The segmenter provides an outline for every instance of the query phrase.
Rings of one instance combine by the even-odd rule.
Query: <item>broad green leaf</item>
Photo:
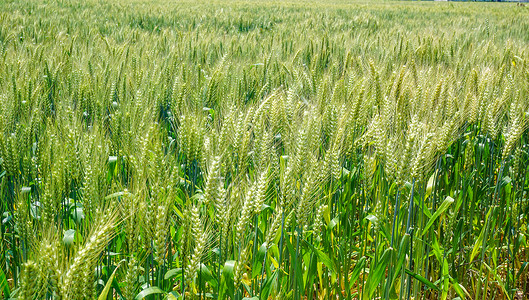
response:
[[[227,291],[229,296],[234,299],[234,270],[235,262],[234,260],[230,260],[225,262],[222,273],[222,278],[221,289],[219,297],[220,298],[226,297],[224,295]]]
[[[404,234],[404,235],[401,240],[398,251],[397,256],[397,262],[393,271],[393,276],[391,284],[392,286],[400,274],[401,269],[404,264],[405,260],[407,256],[409,244],[411,238],[409,234]]]
[[[71,213],[71,216],[73,220],[77,223],[80,223],[85,217],[82,207],[74,207]]]
[[[379,221],[377,217],[371,214],[367,216],[366,215],[366,219],[372,223],[372,224],[377,225],[378,225],[378,221]]]
[[[374,269],[371,269],[366,283],[364,287],[366,292],[364,294],[364,299],[373,299],[373,295],[381,281],[384,278],[386,269],[391,257],[391,255],[394,250],[393,248],[387,248],[384,252]]]
[[[487,214],[484,226],[483,226],[479,236],[475,243],[469,259],[470,262],[472,262],[475,257],[480,249],[483,243],[484,236],[486,231],[488,227],[489,217],[492,211],[493,210],[489,210],[489,211]]]
[[[455,200],[449,196],[446,197],[446,198],[440,206],[432,216],[427,223],[424,229],[423,230],[422,235],[424,235],[433,224],[436,219],[445,211],[449,208],[449,207]]]
[[[433,284],[433,283],[422,276],[413,272],[410,270],[406,268],[405,271],[407,274],[413,277],[421,282],[430,288],[434,290],[439,291],[439,288]]]
[[[69,247],[73,245],[75,237],[75,231],[74,229],[70,229],[64,232],[63,242],[65,246]]]
[[[4,298],[6,299],[10,297],[10,291],[8,283],[7,278],[3,270],[3,268],[0,268],[0,288],[3,293]]]
[[[216,288],[218,284],[218,283],[216,279],[211,272],[207,266],[203,264],[201,264],[199,271],[201,277],[203,281],[207,282],[214,288]]]
[[[180,296],[175,293],[177,292],[172,291],[174,292],[170,292],[167,296],[167,300],[177,300]]]
[[[331,271],[331,272],[335,272],[335,266],[332,260],[324,253],[320,250],[316,248],[305,240],[304,239],[304,243],[318,256],[319,260],[325,264]]]
[[[295,245],[292,245],[289,240],[286,240],[286,243],[285,243],[290,254],[292,263],[292,267],[289,275],[293,277],[296,281],[297,285],[303,289],[302,274],[301,263],[302,259],[296,254],[295,249]]]
[[[180,268],[174,268],[176,269],[172,269],[168,271],[167,271],[164,277],[165,280],[168,280],[173,278],[179,275],[181,276],[182,272],[182,269]]]
[[[362,256],[357,262],[353,270],[349,279],[349,288],[351,289],[358,279],[362,270],[363,270],[366,262],[366,257],[364,256]]]
[[[454,280],[450,280],[454,289],[454,290],[459,297],[464,300],[466,299],[465,292],[467,293],[469,293],[464,290],[462,286],[460,286],[458,282]]]
[[[98,300],[102,300],[106,299],[111,286],[115,276],[116,272],[119,267],[120,266],[116,267],[105,285],[105,286],[102,292],[98,298]]]
[[[264,282],[263,285],[260,296],[261,299],[268,299],[269,296],[271,292],[275,287],[277,283],[278,272],[280,272],[277,270],[273,272],[271,276],[267,277]]]
[[[529,263],[529,262],[523,262],[519,270],[516,275],[516,281],[518,281],[521,275],[527,267]]]
[[[328,226],[328,230],[332,230],[338,225],[340,221],[339,216],[337,216],[331,220],[330,221]]]
[[[164,294],[165,292],[158,287],[154,286],[150,287],[149,287],[141,291],[135,298],[135,300],[140,300],[150,295],[157,294]]]
[[[447,299],[449,287],[449,270],[448,263],[446,259],[443,259],[442,266],[442,279],[443,283],[442,288],[441,299],[443,300]]]
[[[267,250],[267,245],[265,241],[260,247],[257,252],[256,256],[253,262],[252,269],[252,278],[254,278],[261,274],[262,266],[263,266],[263,262],[265,258]]]
[[[483,264],[493,276],[500,287],[503,293],[503,296],[510,300],[510,298],[509,294],[508,294],[504,284],[503,283],[504,280],[501,278],[500,277],[496,271],[490,267],[484,262],[482,262]]]

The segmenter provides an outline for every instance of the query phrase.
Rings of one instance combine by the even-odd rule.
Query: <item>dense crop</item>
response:
[[[17,299],[203,299],[207,298],[304,299],[513,299],[528,294],[529,136],[529,9],[511,4],[427,3],[207,2],[127,1],[15,1],[0,2],[0,196],[2,200],[0,294]]]

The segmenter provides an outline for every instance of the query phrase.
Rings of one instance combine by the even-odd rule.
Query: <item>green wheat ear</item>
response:
[[[81,299],[85,297],[89,297],[93,292],[93,282],[92,273],[100,254],[104,249],[108,243],[116,235],[115,228],[119,222],[117,212],[112,208],[108,208],[108,210],[101,213],[93,228],[91,233],[87,237],[85,243],[79,249],[71,261],[65,272],[61,277],[60,290],[61,294],[65,297],[73,299]]]
[[[40,272],[38,267],[36,263],[32,261],[27,261],[23,266],[20,291],[21,297],[24,299],[37,299],[43,294],[42,287]]]
[[[200,0],[175,3],[164,1],[52,1],[0,0],[0,260],[0,296],[16,299],[272,299],[516,299],[526,294],[527,214],[529,122],[527,77],[529,11],[521,5],[481,5],[477,11],[470,3],[352,3],[305,0],[286,3],[215,1]]]

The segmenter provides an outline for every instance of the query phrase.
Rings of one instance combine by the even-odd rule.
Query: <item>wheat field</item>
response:
[[[0,2],[0,190],[2,219],[0,234],[0,294],[6,299],[402,299],[528,299],[529,129],[529,7],[508,3],[481,3],[314,0],[271,1],[53,0],[8,0]]]

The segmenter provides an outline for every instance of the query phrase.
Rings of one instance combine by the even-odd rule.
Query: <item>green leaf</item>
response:
[[[218,284],[217,280],[216,279],[212,274],[208,267],[206,265],[202,264],[201,264],[198,272],[200,275],[203,281],[207,282],[212,286],[210,287],[216,288]]]
[[[489,210],[488,214],[487,214],[484,226],[483,226],[479,236],[475,243],[469,259],[470,262],[472,262],[475,257],[478,253],[483,243],[485,233],[488,228],[489,218],[492,211],[493,210]]]
[[[442,289],[441,298],[443,300],[447,299],[449,287],[449,270],[448,263],[446,259],[443,259],[442,264],[442,274],[441,278],[443,283],[442,285]]]
[[[494,277],[496,279],[497,283],[500,287],[502,290],[504,295],[507,296],[507,299],[510,299],[509,295],[503,283],[503,281],[495,270],[493,269],[484,262],[482,262],[483,264]]]
[[[518,281],[521,275],[524,271],[529,263],[529,262],[523,262],[519,270],[516,275],[516,281]]]
[[[267,245],[265,241],[260,247],[253,262],[252,271],[252,279],[259,275],[261,272],[263,264],[263,262],[265,258],[267,250]]]
[[[308,246],[318,257],[320,261],[324,263],[330,270],[331,272],[335,272],[335,267],[333,261],[324,253],[320,250],[316,248],[305,240],[304,239],[304,244]]]
[[[80,223],[85,217],[82,207],[74,207],[71,213],[71,216],[73,220],[77,223]]]
[[[69,247],[73,245],[75,237],[75,231],[74,229],[70,229],[64,232],[63,242],[65,245],[65,246]]]
[[[0,289],[2,290],[4,298],[6,299],[10,297],[10,291],[8,283],[7,278],[3,270],[3,268],[0,268]]]
[[[301,257],[298,256],[294,248],[294,245],[288,240],[286,240],[286,245],[292,260],[292,269],[290,270],[291,274],[290,275],[294,277],[295,280],[297,285],[303,289],[302,273],[301,266]],[[295,274],[296,276],[293,275]]]
[[[180,298],[182,296],[175,291],[172,291],[167,294],[167,300],[176,300]]]
[[[140,300],[150,295],[157,294],[164,294],[165,292],[159,288],[155,286],[151,286],[153,287],[149,287],[141,291],[135,298],[135,300]]]
[[[439,291],[439,288],[437,287],[431,282],[425,278],[418,274],[417,274],[406,268],[405,271],[407,274],[413,277],[421,282],[430,288],[434,290]]]
[[[355,266],[349,280],[349,288],[351,289],[358,279],[360,275],[360,273],[364,268],[366,261],[366,257],[364,256],[362,256],[358,261]]]
[[[115,268],[115,269],[108,280],[102,292],[98,298],[98,300],[102,300],[106,299],[111,286],[115,276],[116,272],[119,267],[119,266]]]
[[[397,263],[396,263],[391,284],[393,287],[393,285],[400,274],[401,269],[407,256],[408,249],[410,241],[411,238],[409,234],[404,234],[404,236],[402,237],[397,255]]]
[[[268,297],[272,289],[276,283],[278,275],[279,270],[275,270],[271,276],[266,278],[263,284],[263,287],[261,291],[261,299],[268,299]]]
[[[465,298],[466,300],[465,292],[461,286],[460,286],[458,282],[454,280],[450,280],[454,289],[454,290],[459,297],[464,300]]]
[[[219,299],[223,299],[225,298],[224,293],[227,291],[230,297],[234,299],[234,289],[235,291],[234,282],[234,270],[235,262],[234,260],[230,260],[225,263],[222,273],[222,278],[221,289],[219,297]]]
[[[449,207],[455,200],[449,196],[446,197],[446,198],[440,206],[432,216],[429,220],[424,229],[421,235],[424,235],[433,224],[436,219],[445,211],[449,208]]]
[[[176,269],[172,269],[168,271],[167,271],[164,277],[164,280],[168,280],[173,278],[179,275],[181,276],[182,272],[182,269],[180,268],[174,268]]]
[[[336,227],[339,223],[340,221],[339,216],[337,216],[331,220],[330,221],[328,226],[328,230],[330,230],[330,231],[334,229],[334,227]]]
[[[371,214],[367,216],[366,215],[366,219],[372,223],[372,224],[377,225],[378,225],[378,221],[379,221],[377,217]]]
[[[364,294],[364,299],[373,299],[373,295],[377,287],[385,275],[385,271],[391,257],[391,255],[394,250],[393,248],[386,249],[372,272],[370,271],[365,287],[366,292]]]

